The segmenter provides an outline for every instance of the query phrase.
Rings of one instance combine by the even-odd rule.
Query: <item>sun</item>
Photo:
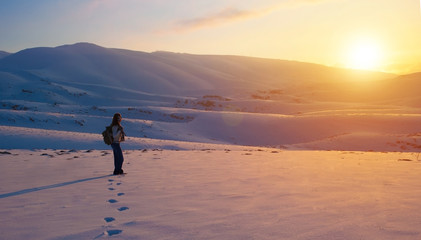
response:
[[[360,40],[353,43],[349,49],[348,55],[347,66],[349,68],[367,70],[376,70],[379,66],[381,58],[381,54],[380,47],[374,40]]]

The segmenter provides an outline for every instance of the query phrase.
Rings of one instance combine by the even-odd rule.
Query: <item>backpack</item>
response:
[[[108,145],[111,145],[112,141],[113,143],[112,128],[109,126],[107,126],[105,130],[102,132],[103,138],[104,143]]]

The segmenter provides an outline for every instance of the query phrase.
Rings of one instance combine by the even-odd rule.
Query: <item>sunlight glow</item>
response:
[[[361,40],[354,43],[350,49],[348,54],[347,67],[355,69],[370,70],[374,70],[379,66],[381,58],[381,53],[379,45],[375,42],[371,40]]]

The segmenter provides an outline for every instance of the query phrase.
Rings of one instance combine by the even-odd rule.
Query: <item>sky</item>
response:
[[[0,0],[0,50],[13,53],[27,48],[38,47],[53,47],[80,42],[90,42],[104,47],[119,48],[148,52],[165,51],[199,54],[238,55],[316,63],[329,66],[364,69],[402,74],[421,72],[421,13],[420,0],[36,0]]]

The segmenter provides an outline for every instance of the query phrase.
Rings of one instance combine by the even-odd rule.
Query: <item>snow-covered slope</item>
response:
[[[305,63],[234,56],[204,56],[163,52],[149,53],[104,48],[91,44],[82,43],[54,48],[27,49],[0,59],[0,187],[0,238],[7,239],[304,239],[419,239],[421,235],[418,211],[420,207],[419,154],[421,147],[421,106],[418,91],[421,81],[421,73],[404,76],[339,69]],[[113,164],[112,150],[102,142],[101,133],[116,111],[122,113],[125,131],[128,135],[123,145],[125,161],[123,167],[128,175],[112,176]],[[337,151],[307,151],[312,149],[378,151],[383,152]],[[407,151],[394,154],[388,151]]]
[[[279,60],[232,56],[197,55],[163,52],[146,53],[126,50],[105,48],[90,43],[80,43],[52,48],[39,48],[27,49],[0,59],[0,115],[1,135],[16,139],[12,142],[2,141],[0,148],[39,148],[39,144],[29,145],[18,139],[36,139],[41,130],[67,132],[94,134],[100,139],[99,133],[110,123],[112,115],[117,111],[123,114],[126,131],[135,143],[144,138],[196,142],[240,144],[261,146],[326,149],[377,150],[402,150],[401,144],[395,144],[397,137],[404,142],[416,141],[421,125],[417,124],[420,118],[418,87],[421,81],[419,74],[397,76],[390,74],[339,69],[313,64]],[[76,143],[72,140],[66,144],[58,138],[57,132],[53,134],[57,147]],[[88,143],[86,148],[99,148],[99,142]],[[418,150],[418,144],[408,146],[405,150]],[[19,128],[18,135],[6,126]],[[329,144],[333,139],[342,144]]]
[[[5,57],[11,54],[9,53],[4,51],[0,51],[0,59]]]
[[[80,43],[52,48],[39,48],[27,49],[11,55],[0,61],[0,70],[9,73],[26,78],[41,79],[68,84],[93,85],[109,86],[157,94],[184,94],[188,92],[211,91],[219,92],[224,90],[232,94],[240,89],[255,90],[281,89],[291,86],[310,86],[310,84],[333,84],[366,79],[377,80],[393,76],[389,74],[362,72],[355,74],[349,70],[331,68],[319,65],[288,61],[231,56],[207,56],[162,52],[148,53],[131,51],[119,49],[109,49],[86,43]]]

